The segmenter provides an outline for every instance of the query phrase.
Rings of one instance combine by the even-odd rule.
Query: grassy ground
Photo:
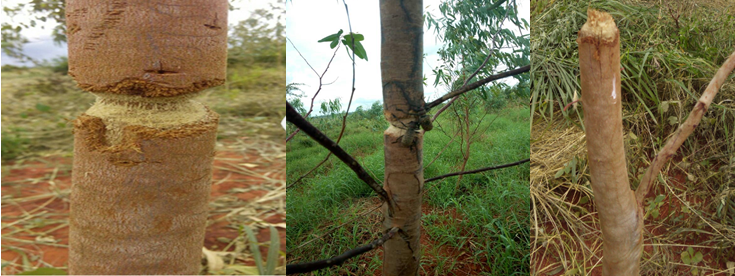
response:
[[[50,68],[39,68],[2,70],[2,264],[3,274],[32,270],[42,266],[65,269],[67,260],[68,208],[72,151],[72,120],[87,109],[94,101],[94,96],[77,88],[69,76],[53,72]],[[254,230],[264,257],[270,240],[269,226],[277,227],[281,239],[281,251],[285,251],[285,158],[284,132],[279,123],[285,113],[285,69],[281,67],[250,68],[231,66],[228,70],[228,81],[226,85],[204,91],[198,99],[221,115],[217,142],[209,220],[204,247],[210,251],[202,273],[213,274],[254,274],[254,257],[248,246],[247,236],[238,228],[246,224]]]
[[[457,176],[427,183],[423,197],[422,250],[421,275],[527,275],[529,260],[528,164],[519,166],[472,175],[465,175],[456,190]],[[378,208],[380,202],[369,187],[358,179],[355,174],[336,158],[331,159],[308,178],[290,188],[287,196],[288,208],[287,223],[288,263],[311,261],[327,258],[376,239],[381,231],[380,223],[382,216]],[[529,109],[525,107],[510,107],[488,115],[480,128],[489,127],[472,145],[467,170],[512,162],[528,158],[529,150]],[[340,146],[351,154],[378,180],[383,180],[383,142],[382,131],[388,127],[381,117],[371,119],[350,119]],[[426,178],[458,171],[462,160],[458,138],[441,152],[445,145],[452,140],[455,124],[450,122],[451,112],[447,112],[440,117],[433,130],[425,135],[423,154]],[[326,156],[327,151],[304,135],[300,134],[287,144],[288,161],[287,182],[291,182],[312,168]],[[312,275],[334,275],[339,274],[366,275],[381,274],[382,248],[351,260],[339,267],[317,271]],[[326,133],[334,139],[338,134],[339,127],[329,127],[328,119],[314,119],[318,128],[330,130]]]
[[[585,10],[589,6],[611,12],[620,31],[623,105],[623,123],[631,188],[635,189],[650,161],[671,134],[686,118],[717,68],[735,48],[734,19],[735,6],[732,1],[593,1],[589,2],[539,0],[532,3],[533,103],[534,112],[531,149],[532,275],[600,275],[601,269],[602,245],[593,196],[590,186],[581,109],[560,110],[573,98],[579,87],[576,34],[586,19]],[[664,168],[643,205],[646,213],[642,275],[681,275],[726,273],[727,268],[735,265],[735,172],[735,138],[733,131],[735,124],[735,82],[731,79],[726,82],[694,134],[688,138],[677,154]],[[703,256],[694,263],[688,255]]]

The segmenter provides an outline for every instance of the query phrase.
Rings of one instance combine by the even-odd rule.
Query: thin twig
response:
[[[319,81],[319,85],[317,90],[314,95],[311,99],[311,102],[309,110],[304,117],[308,117],[313,110],[315,99],[320,92],[323,86],[323,78],[330,66],[335,57],[337,52],[341,45],[338,44],[333,54],[326,67],[321,75],[314,69],[296,47],[291,40],[287,38],[287,39],[302,58],[318,77]],[[290,141],[290,140],[301,130],[297,129],[287,137],[286,142]]]
[[[393,227],[380,238],[370,243],[347,251],[342,254],[329,259],[322,260],[305,263],[290,264],[286,266],[287,274],[305,273],[333,266],[339,265],[349,259],[360,255],[375,249],[379,247],[388,240],[396,233],[399,231],[399,227]]]
[[[469,171],[458,172],[452,173],[447,174],[431,178],[425,180],[425,183],[453,176],[457,176],[460,175],[477,173],[491,170],[504,168],[519,165],[530,161],[530,157],[529,159],[526,159],[519,161],[507,164],[496,166],[483,168]]]
[[[355,67],[355,58],[354,60],[355,53],[353,49],[352,55],[352,87],[350,97],[346,111],[343,117],[342,123],[341,130],[337,139],[336,143],[339,144],[344,133],[346,126],[347,117],[348,117],[351,106],[356,88],[355,87],[356,74]],[[302,175],[295,181],[286,187],[289,188],[300,182],[304,178],[309,175],[326,162],[330,158],[332,153],[330,152],[323,160],[310,170],[306,173]],[[347,4],[343,1],[346,10],[350,33],[352,33],[350,18]],[[287,141],[300,130],[297,129],[287,140]],[[354,47],[354,38],[352,41],[352,50]],[[320,78],[320,84],[321,82],[321,76]],[[313,100],[312,103],[313,106]]]
[[[672,157],[673,157],[678,149],[698,125],[718,91],[735,67],[735,53],[734,51],[718,70],[713,78],[684,123],[678,129],[674,135],[667,142],[655,157],[648,169],[646,171],[635,193],[638,204],[642,205],[645,198],[648,193],[651,184],[659,173],[665,163]]]

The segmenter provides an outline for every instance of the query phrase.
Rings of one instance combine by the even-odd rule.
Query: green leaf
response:
[[[267,257],[266,264],[266,270],[265,274],[269,274],[270,275],[274,274],[277,262],[279,257],[278,253],[280,249],[280,237],[277,230],[272,226],[270,226],[270,236],[271,238]]]
[[[343,32],[343,31],[341,28],[337,33],[329,35],[325,37],[318,41],[319,42],[332,42],[339,39],[339,38]]]
[[[687,251],[683,251],[680,256],[683,263],[689,265],[691,264],[691,258],[688,252]]]
[[[39,103],[37,103],[35,107],[36,107],[36,109],[42,112],[49,112],[51,108],[50,106],[47,106],[43,104]]]
[[[555,179],[561,177],[564,173],[564,169],[560,169],[555,175]]]
[[[245,232],[247,235],[249,242],[250,246],[250,250],[253,255],[254,260],[258,269],[259,273],[263,274],[265,273],[262,261],[261,253],[260,252],[258,243],[255,235],[251,229],[247,226],[243,226],[242,228]]]
[[[692,257],[692,263],[694,264],[698,263],[703,260],[703,256],[701,252],[697,252],[694,255],[693,259]]]
[[[35,270],[30,271],[26,271],[18,274],[16,275],[67,275],[66,271],[60,269],[47,267],[43,267]]]
[[[367,61],[367,55],[361,43],[357,41],[354,42],[354,48],[353,50],[352,43],[347,41],[346,39],[342,39],[342,43],[353,51],[356,56]]]
[[[353,39],[357,42],[362,41],[364,40],[364,36],[361,34],[352,34],[347,36],[350,36],[348,37],[355,38]]]
[[[580,205],[585,204],[589,202],[589,197],[585,196],[584,196],[582,197],[581,197],[577,204],[578,205]]]
[[[339,41],[340,40],[337,39],[333,40],[330,44],[330,48],[333,49],[338,45]]]
[[[366,51],[362,45],[359,41],[355,41],[355,48],[354,50],[356,55],[362,59],[368,61]]]

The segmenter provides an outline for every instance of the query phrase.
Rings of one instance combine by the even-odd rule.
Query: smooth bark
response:
[[[594,200],[600,221],[603,240],[603,275],[639,275],[640,271],[639,265],[642,252],[642,241],[643,213],[629,184],[623,139],[620,80],[620,47],[619,32],[610,14],[588,9],[588,20],[578,34],[580,72],[587,146]]]
[[[419,275],[420,248],[421,196],[424,182],[422,159],[423,131],[418,129],[420,113],[426,109],[423,94],[422,55],[423,51],[423,24],[422,1],[418,0],[394,1],[380,0],[381,31],[381,72],[383,89],[384,115],[391,125],[384,133],[385,169],[384,188],[396,204],[395,212],[389,212],[388,208],[384,206],[384,231],[397,227],[401,230],[384,244],[383,275]]]

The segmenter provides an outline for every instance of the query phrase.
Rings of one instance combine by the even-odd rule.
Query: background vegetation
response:
[[[587,166],[581,108],[562,109],[580,94],[576,33],[586,21],[586,11],[589,6],[612,14],[620,31],[624,128],[631,188],[635,188],[653,156],[686,117],[718,68],[735,48],[735,3],[728,1],[679,0],[675,1],[574,1],[534,0],[531,5],[532,39],[532,57],[531,86],[533,115],[531,182],[532,212],[532,274],[553,275],[596,275],[600,270],[602,253],[599,228],[595,213]],[[731,78],[724,85],[698,128],[679,150],[679,154],[665,167],[646,203],[645,250],[641,274],[660,275],[682,275],[721,272],[735,263],[735,184],[732,180],[735,175],[735,83]]]

